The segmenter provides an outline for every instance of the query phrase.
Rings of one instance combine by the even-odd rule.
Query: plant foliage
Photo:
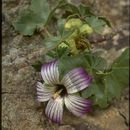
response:
[[[49,26],[51,20],[54,19],[54,26],[56,26],[55,33],[51,34],[47,31],[48,37],[44,38],[43,42],[45,46],[48,51],[46,55],[51,59],[58,59],[58,66],[60,74],[60,79],[67,73],[74,68],[79,67],[83,67],[89,74],[93,76],[93,80],[92,84],[81,92],[81,96],[85,98],[90,98],[93,102],[94,105],[103,108],[105,108],[112,102],[113,98],[116,98],[120,96],[123,88],[128,86],[129,68],[129,48],[125,49],[121,55],[108,67],[107,59],[104,59],[100,56],[99,56],[92,52],[92,45],[88,38],[90,36],[94,33],[98,34],[99,32],[102,36],[102,31],[106,26],[111,27],[111,24],[108,19],[103,16],[98,16],[94,14],[90,7],[82,4],[78,5],[71,3],[66,0],[58,0],[54,6],[50,8],[50,5],[47,0],[32,0],[30,6],[25,10],[21,12],[15,24],[14,25],[15,29],[23,35],[29,35],[29,36],[33,35],[36,30],[41,30],[45,31]],[[32,65],[35,69],[39,72],[44,61],[38,61],[37,63]],[[56,19],[55,15],[56,10],[63,15]]]

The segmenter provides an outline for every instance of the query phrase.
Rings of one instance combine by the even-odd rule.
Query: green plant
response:
[[[111,27],[110,23],[105,17],[101,16],[97,16],[92,12],[90,7],[82,4],[78,6],[72,3],[62,0],[56,2],[55,6],[50,9],[50,6],[47,0],[32,0],[31,4],[28,9],[24,10],[19,16],[14,26],[17,31],[26,36],[26,35],[30,36],[35,34],[38,30],[39,34],[44,33],[45,38],[43,42],[45,43],[46,48],[48,51],[46,55],[51,59],[58,59],[59,63],[58,66],[61,78],[68,72],[76,67],[83,67],[87,72],[93,76],[93,81],[90,87],[83,90],[80,94],[82,97],[91,99],[93,101],[93,105],[98,106],[102,108],[105,108],[112,102],[113,98],[120,96],[123,89],[128,86],[128,82],[129,72],[128,74],[129,66],[129,50],[127,47],[122,53],[112,64],[108,65],[107,60],[102,58],[99,54],[99,56],[92,52],[92,44],[89,40],[88,37],[94,33],[101,34],[105,26]],[[54,24],[56,24],[55,35],[49,33],[48,28],[49,30],[49,25],[54,18],[55,18]],[[33,67],[38,71],[39,71],[44,61],[36,63]],[[54,11],[59,10],[64,12],[62,16],[58,17]]]

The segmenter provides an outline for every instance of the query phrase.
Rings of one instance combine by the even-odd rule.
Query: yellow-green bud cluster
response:
[[[93,33],[93,29],[87,24],[82,22],[79,18],[72,18],[70,19],[66,22],[64,27],[69,30],[74,29],[74,32],[66,39],[66,43],[62,43],[58,46],[61,47],[67,47],[71,49],[71,53],[76,54],[79,52],[78,45],[79,47],[79,48],[86,47],[86,44],[85,44],[81,42],[80,42],[81,45],[78,44],[80,43],[76,41],[76,38],[77,40],[80,36],[81,35],[88,35]]]
[[[87,34],[92,34],[93,33],[93,29],[87,24],[85,23],[84,25],[82,22],[79,18],[71,18],[73,19],[69,19],[65,24],[65,29],[69,29],[78,28],[79,29],[79,33],[84,35]]]
[[[81,26],[82,25],[82,21],[81,20],[76,18],[71,18],[73,19],[69,19],[65,24],[65,28],[68,29],[77,28]]]
[[[93,33],[93,29],[87,24],[83,24],[80,28],[80,33],[83,34],[92,34]]]

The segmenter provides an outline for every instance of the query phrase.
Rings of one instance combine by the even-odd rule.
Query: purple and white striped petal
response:
[[[37,100],[40,102],[48,101],[52,96],[54,92],[54,87],[49,87],[48,85],[44,84],[40,83],[42,82],[37,82],[37,86],[36,84],[37,88],[36,86],[37,92]]]
[[[69,111],[73,113],[73,114],[77,116],[81,116],[88,112],[91,112],[91,103],[92,105],[91,101],[87,100],[77,96],[71,95],[69,95],[65,97],[65,104]]]
[[[89,75],[87,73],[83,68],[78,68],[74,69],[68,73],[64,76],[62,82],[66,88],[68,93],[75,93],[84,89],[87,87],[88,87],[92,80],[92,77]]]
[[[46,108],[45,113],[50,120],[56,123],[60,124],[62,120],[63,114],[63,98],[61,98],[60,96],[55,99],[51,98],[48,103]]]
[[[55,61],[50,62],[43,65],[41,69],[41,73],[42,77],[45,82],[45,83],[50,84],[58,84],[59,82],[59,73],[56,59]]]

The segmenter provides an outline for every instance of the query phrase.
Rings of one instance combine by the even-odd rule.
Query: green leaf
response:
[[[128,86],[129,82],[128,77],[129,79],[129,49],[127,48],[122,54],[122,55],[115,60],[112,65],[111,71],[110,72],[103,75],[98,75],[94,72],[96,71],[92,71],[92,74],[94,79],[91,85],[87,88],[82,91],[81,94],[84,98],[89,98],[93,100],[94,105],[97,105],[102,108],[106,108],[113,99],[113,98],[118,97],[120,96],[122,91],[123,91],[123,88]]]
[[[59,35],[61,35],[62,36],[64,32],[64,29],[65,19],[61,19],[59,20],[58,20],[57,24]]]
[[[52,58],[53,59],[58,59],[68,55],[70,52],[70,50],[68,48],[64,47],[59,47],[55,49],[48,52],[47,55],[48,56]]]
[[[26,35],[32,35],[35,30],[38,26],[40,27],[41,25],[41,27],[44,25],[40,22],[43,20],[39,17],[39,13],[37,16],[33,11],[29,10],[25,10],[27,11],[23,11],[20,16],[19,18],[15,24],[15,29],[21,33],[21,34]]]
[[[64,41],[68,39],[74,35],[75,37],[75,30],[73,29],[71,30],[64,30],[62,36],[62,38]]]
[[[87,88],[83,90],[81,94],[83,96],[81,97],[88,98],[89,98],[93,100],[93,105],[97,105],[102,108],[104,108],[108,106],[106,94],[105,96],[104,92],[104,88],[103,83],[102,85],[99,81],[98,83],[95,79],[95,81],[93,81],[91,85]]]
[[[86,17],[85,19],[88,24],[96,31],[94,32],[101,33],[103,29],[106,24],[106,20],[100,18],[96,16],[89,16],[91,17]]]
[[[89,6],[84,6],[86,5],[81,4],[78,6],[73,3],[74,4],[70,3],[66,3],[64,7],[65,10],[71,12],[71,14],[75,15],[76,17],[76,15],[79,16],[85,17],[86,16],[93,15],[93,13],[90,8]]]
[[[49,9],[50,11],[49,5],[47,1],[48,0],[39,0],[35,1],[37,0],[32,0],[31,3],[30,9],[37,13],[37,14],[40,13],[42,14],[40,14],[41,18],[43,18],[45,21],[47,19],[50,12]]]
[[[79,7],[79,11],[81,16],[86,17],[87,16],[94,15],[89,6],[86,6],[82,4],[80,4]]]
[[[35,29],[39,28],[43,28],[49,15],[50,11],[49,6],[47,0],[32,0],[31,3],[30,7],[22,12],[18,19],[17,20],[15,24],[15,29],[24,35],[32,35],[34,33]]]
[[[31,65],[36,71],[40,72],[41,71],[41,67],[43,63],[41,61],[37,61],[36,63]]]
[[[48,56],[52,58],[52,59],[57,57],[56,52],[53,50],[49,51],[45,54]]]
[[[61,47],[57,48],[57,57],[58,59],[63,57],[68,56],[68,55],[70,52],[70,50],[66,47]]]
[[[57,3],[51,11],[45,24],[45,26],[49,23],[54,14],[56,10],[57,9],[63,7],[65,4],[65,2],[61,0],[57,0]]]
[[[92,70],[97,71],[102,70],[102,71],[104,70],[106,65],[106,61],[102,58],[97,56],[95,56],[91,54],[87,53],[86,55],[83,54],[72,56],[71,57],[66,55],[66,56],[63,57],[59,59],[59,65],[58,63],[59,69],[59,71],[62,76],[64,75],[71,70],[77,67],[82,67],[86,69],[90,74]]]
[[[86,53],[84,56],[86,60],[86,66],[87,68],[91,68],[92,71],[92,69],[95,70],[100,71],[104,71],[106,67],[107,63],[105,59],[102,58],[91,53]]]
[[[47,49],[49,50],[53,49],[61,43],[61,37],[59,36],[51,36],[53,37],[46,38],[44,41],[44,43]]]
[[[110,27],[112,27],[111,23],[107,18],[103,16],[99,16],[98,18],[104,20],[102,21],[106,22],[106,24]]]
[[[21,13],[16,22],[14,26],[16,30],[20,32],[20,33],[24,35],[28,35],[31,36],[34,32],[35,30],[40,28],[42,29],[48,24],[54,13],[56,9],[60,7],[62,3],[60,2],[52,9],[50,9],[49,5],[47,0],[32,0],[31,3],[30,7],[22,12]]]
[[[112,67],[114,69],[120,69],[120,68],[125,70],[126,69],[130,68],[129,67],[129,48],[126,48],[118,58],[113,62]]]
[[[121,56],[116,59],[112,65],[112,70],[110,74],[105,76],[104,82],[105,84],[106,89],[106,93],[108,97],[108,101],[109,99],[110,101],[114,98],[112,97],[118,97],[120,96],[123,89],[123,88],[128,86],[129,82],[129,49],[127,48],[122,54]]]
[[[70,30],[66,30],[64,26],[65,25],[65,21],[67,20],[64,19],[60,19],[59,21],[58,19],[57,25],[58,31],[57,35],[60,35],[62,39],[63,42],[65,40],[69,38],[67,37],[71,37],[70,36],[74,31],[74,29]]]
[[[71,70],[77,67],[85,67],[84,64],[85,64],[84,61],[85,63],[84,58],[82,55],[77,55],[79,56],[71,56],[73,57],[66,56],[59,59],[59,62],[58,67],[61,77],[63,76]]]
[[[65,10],[74,14],[79,14],[79,10],[77,6],[73,4],[69,3],[66,2],[66,3],[64,7]]]

